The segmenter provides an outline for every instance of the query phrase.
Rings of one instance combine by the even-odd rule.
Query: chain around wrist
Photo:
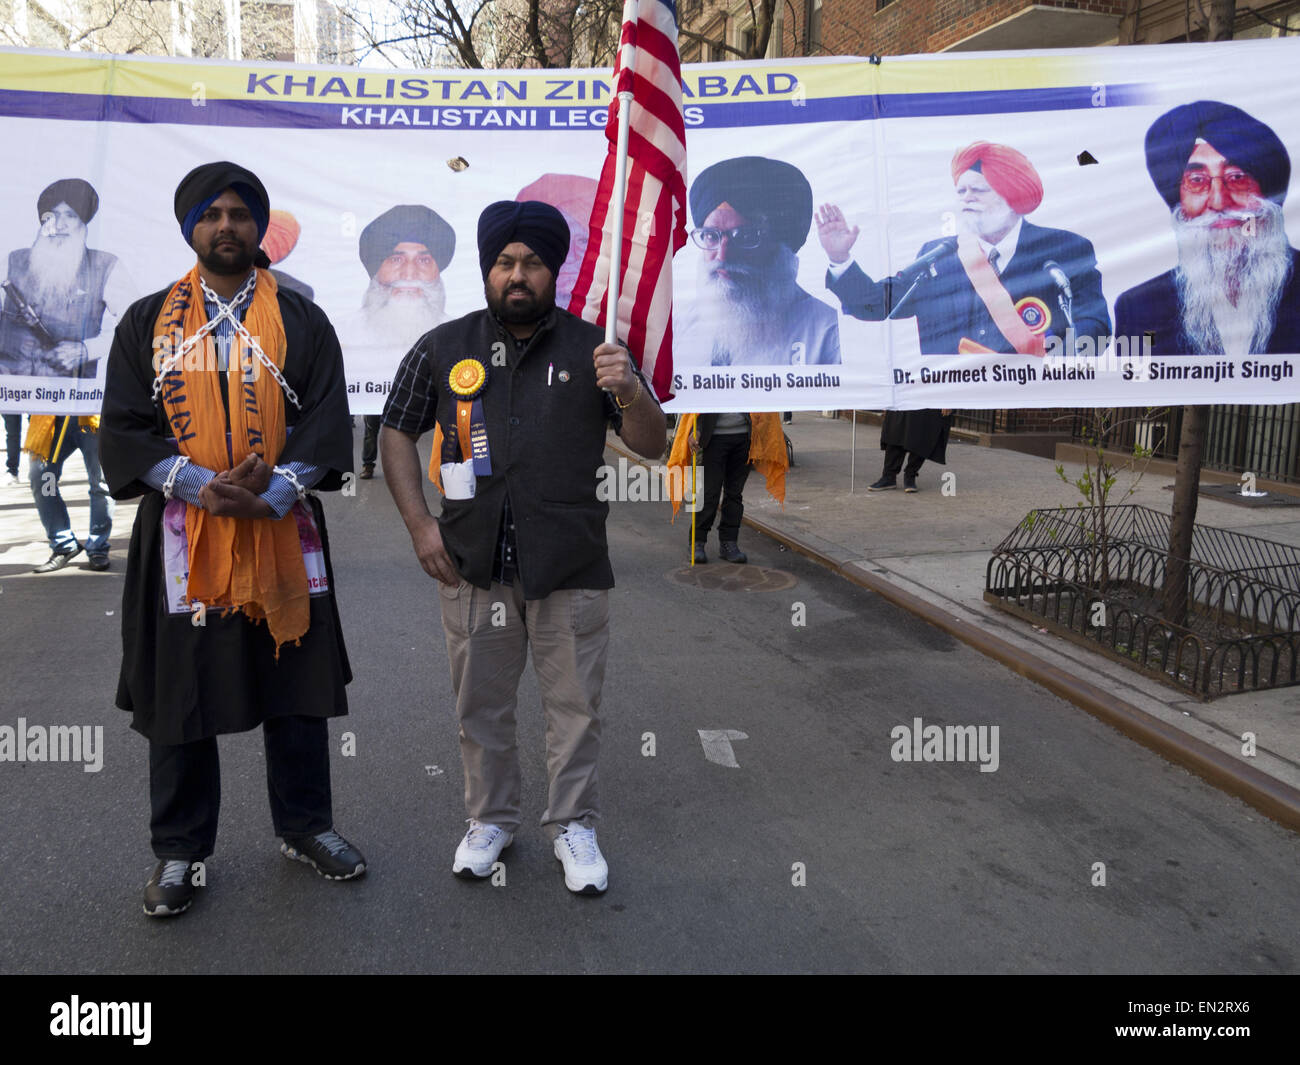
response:
[[[614,398],[617,405],[620,410],[626,410],[634,403],[641,393],[642,385],[641,379],[638,375],[636,378],[636,389],[631,400],[624,404],[615,394]]]

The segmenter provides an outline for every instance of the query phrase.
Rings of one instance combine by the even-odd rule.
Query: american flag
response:
[[[618,91],[632,91],[617,332],[661,400],[672,396],[672,256],[686,241],[686,154],[675,0],[625,0],[620,48],[615,69],[616,96],[611,100],[606,130],[609,146],[589,223],[590,239],[568,310],[604,326],[616,204]]]

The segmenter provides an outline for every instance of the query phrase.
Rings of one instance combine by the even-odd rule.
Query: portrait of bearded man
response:
[[[813,195],[808,179],[793,164],[762,157],[737,157],[714,164],[702,171],[692,184],[689,196],[694,242],[701,249],[694,297],[675,332],[675,361],[682,365],[779,365],[840,364],[838,314],[829,306],[797,285],[798,252],[808,237],[813,217]]]
[[[32,246],[10,252],[4,288],[3,316],[0,320],[0,374],[94,378],[100,358],[107,355],[116,323],[134,297],[134,286],[115,255],[87,247],[87,227],[99,210],[99,195],[89,183],[79,178],[63,178],[48,185],[39,195],[36,206],[39,228]]]
[[[1146,165],[1157,190],[1169,207],[1177,245],[1178,266],[1121,294],[1116,305],[1116,333],[1134,344],[1149,336],[1151,356],[1195,354],[1234,355],[1300,352],[1300,281],[1296,268],[1297,251],[1288,242],[1282,210],[1290,179],[1290,157],[1275,131],[1240,109],[1222,102],[1202,100],[1175,108],[1156,119],[1145,138]]]
[[[371,279],[358,313],[340,330],[345,359],[355,375],[358,371],[370,378],[390,382],[404,355],[420,338],[445,320],[446,295],[442,274],[453,258],[456,240],[454,230],[439,214],[424,205],[397,205],[377,217],[360,233],[359,256]],[[361,479],[371,479],[378,456],[378,436],[383,399],[379,393],[373,394],[373,410],[365,410]]]

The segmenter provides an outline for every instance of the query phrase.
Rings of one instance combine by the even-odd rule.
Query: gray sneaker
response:
[[[285,857],[311,865],[320,875],[331,880],[348,880],[363,875],[366,870],[365,860],[359,851],[335,831],[330,830],[311,837],[286,837],[281,844],[281,852]]]
[[[147,883],[144,894],[144,914],[153,917],[176,916],[186,911],[193,903],[196,890],[192,882],[190,862],[185,860],[160,860]]]

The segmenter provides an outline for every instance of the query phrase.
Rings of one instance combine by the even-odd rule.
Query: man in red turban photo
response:
[[[1010,146],[979,141],[957,150],[950,165],[958,204],[958,234],[924,243],[914,262],[889,279],[874,281],[849,257],[860,227],[850,225],[838,205],[822,205],[816,216],[819,238],[830,259],[826,285],[839,297],[844,312],[868,322],[916,317],[921,353],[935,355],[983,352],[1032,355],[1055,354],[1097,354],[1105,350],[1111,323],[1092,244],[1073,232],[1036,226],[1025,218],[1041,204],[1044,186],[1029,158]],[[917,491],[916,476],[925,459],[944,463],[949,420],[936,410],[887,413],[881,434],[886,466],[871,490],[894,489],[905,455],[910,455],[904,474],[905,491]]]

